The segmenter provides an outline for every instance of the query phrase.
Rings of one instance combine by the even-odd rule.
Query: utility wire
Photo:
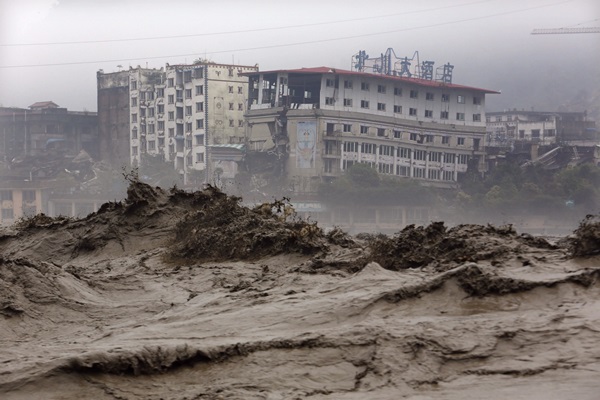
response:
[[[498,13],[489,15],[427,25],[416,27],[405,28],[379,32],[341,37],[336,38],[297,42],[273,45],[258,46],[254,47],[206,52],[199,52],[187,54],[169,55],[145,57],[111,59],[107,60],[83,61],[55,63],[0,66],[0,69],[35,67],[43,67],[72,65],[93,64],[128,61],[145,60],[166,58],[189,57],[194,57],[202,53],[211,55],[218,54],[248,51],[269,49],[310,44],[314,44],[376,36],[407,31],[431,28],[491,18],[523,12],[557,5],[571,2],[574,0],[570,0],[561,2]]]
[[[0,44],[0,47],[35,46],[60,45],[86,44],[123,42],[173,39],[208,36],[214,36],[245,33],[260,32],[276,30],[280,30],[327,25],[350,22],[360,21],[405,15],[422,13],[472,5],[490,2],[495,0],[482,0],[473,2],[419,10],[372,16],[349,19],[293,25],[274,27],[247,29],[243,30],[225,31],[206,33],[189,34],[185,35],[162,36],[135,38],[109,39],[101,40],[66,41],[60,42],[17,43],[4,44]]]

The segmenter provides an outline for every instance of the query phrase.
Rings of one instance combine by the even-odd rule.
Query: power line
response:
[[[314,44],[367,37],[383,35],[393,33],[404,32],[414,30],[425,29],[467,22],[513,14],[571,2],[574,0],[568,0],[561,2],[498,13],[489,15],[427,25],[416,27],[398,29],[380,32],[356,35],[327,39],[323,39],[282,44],[260,46],[245,48],[224,50],[209,52],[198,52],[186,54],[156,56],[144,57],[111,59],[107,60],[86,61],[55,63],[0,66],[0,69],[35,67],[44,67],[74,65],[93,64],[129,61],[158,59],[163,58],[196,57],[202,53],[211,55],[218,54],[260,50],[301,45]]]
[[[461,7],[490,2],[495,0],[482,0],[473,2],[458,4],[421,10],[364,17],[350,19],[322,22],[263,28],[258,28],[242,30],[213,32],[209,33],[203,33],[182,35],[162,36],[133,38],[74,41],[52,42],[0,44],[0,47],[35,46],[62,45],[105,43],[140,41],[188,38],[193,37],[214,36],[245,33],[260,32],[275,30],[281,30],[317,26],[368,20],[381,18],[422,13],[452,8]]]

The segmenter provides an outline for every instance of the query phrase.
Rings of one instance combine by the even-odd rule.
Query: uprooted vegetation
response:
[[[600,253],[600,216],[588,215],[580,224],[577,229],[573,232],[574,236],[570,238],[570,249],[573,256],[580,257],[594,255]]]

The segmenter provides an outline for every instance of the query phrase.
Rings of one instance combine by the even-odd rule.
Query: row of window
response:
[[[397,114],[403,114],[403,107],[399,105],[393,105],[393,112]],[[370,101],[366,100],[361,100],[360,107],[363,109],[370,109]],[[387,109],[386,103],[377,102],[377,111],[386,111]],[[353,100],[348,98],[344,98],[343,103],[345,107],[353,107]],[[325,105],[334,105],[335,101],[334,97],[325,97]],[[440,119],[449,119],[449,111],[440,111]],[[463,121],[465,120],[465,113],[456,112],[456,120]],[[409,112],[409,116],[418,116],[418,109],[410,107]],[[472,120],[476,122],[481,122],[481,113],[476,114],[472,114]],[[429,118],[433,118],[433,110],[424,110],[424,117]]]
[[[433,143],[435,135],[431,134],[421,134],[414,132],[409,132],[409,140],[418,142],[423,143]],[[371,127],[366,125],[360,125],[360,134],[368,134]],[[346,133],[352,132],[352,124],[342,124],[342,131]],[[377,137],[386,137],[386,128],[377,128]],[[402,138],[402,130],[392,130],[394,138],[398,139]],[[441,137],[441,144],[450,144],[450,136],[445,135]],[[457,145],[465,145],[465,137],[457,137]],[[333,131],[334,127],[334,124],[328,124],[327,129],[329,131]],[[475,139],[473,140],[477,141],[480,139]]]
[[[192,99],[193,89],[184,89],[186,90],[177,89],[175,94],[168,94],[167,100],[169,104],[173,104],[175,100],[179,101],[183,101],[183,99]],[[139,101],[149,101],[154,100],[154,92],[150,91],[146,92],[139,92]],[[195,85],[195,95],[200,96],[204,94],[204,85]],[[156,88],[156,98],[164,98],[164,88]],[[131,97],[131,107],[138,107],[138,97]],[[238,85],[237,90],[237,94],[243,94],[243,87]],[[228,92],[232,94],[234,93],[234,86],[228,86]]]
[[[326,81],[326,87],[338,87],[336,79],[327,78]],[[377,92],[383,94],[387,93],[389,87],[379,84],[377,86]],[[419,98],[419,90],[411,89],[409,92],[409,97],[415,99]],[[425,92],[425,99],[428,101],[435,101],[435,94],[431,92]],[[344,89],[353,89],[353,81],[349,80],[344,80]],[[370,91],[370,83],[366,82],[361,82],[361,91]],[[395,96],[403,96],[403,89],[395,86],[393,92]],[[449,102],[451,97],[450,94],[441,94],[441,102]],[[472,98],[474,105],[482,105],[482,98],[476,96]],[[466,100],[465,96],[461,95],[457,95],[457,103],[465,104]]]
[[[35,190],[22,190],[22,198],[23,202],[34,202],[36,199],[36,194]],[[12,201],[13,199],[13,191],[11,190],[0,190],[0,202],[3,201]]]
[[[448,171],[437,169],[428,169],[421,167],[413,167],[397,165],[395,169],[393,164],[381,163],[376,164],[372,162],[368,163],[373,168],[377,168],[380,173],[387,174],[396,175],[404,177],[409,177],[433,180],[454,181],[454,171]],[[346,170],[356,163],[354,160],[344,160],[343,165],[344,170]],[[412,170],[412,176],[411,173],[411,168]]]
[[[196,162],[199,163],[204,163],[205,161],[205,157],[203,152],[197,152],[195,155]],[[186,164],[189,166],[193,165],[193,161],[194,159],[192,154],[186,156]],[[132,146],[131,150],[133,155],[137,155],[139,150],[138,146]],[[154,146],[156,144],[148,142],[148,150],[155,150]],[[175,149],[173,145],[169,145],[169,152],[174,154],[175,150]],[[191,144],[190,147],[188,148],[191,148]]]
[[[442,162],[449,164],[453,164],[458,160],[458,164],[467,164],[468,159],[468,155],[464,154],[446,153],[433,151],[417,150],[404,147],[398,147],[386,145],[377,146],[371,143],[347,142],[343,142],[343,148],[344,152],[367,154],[377,154],[385,156],[394,156],[405,159],[411,159],[411,154],[413,160],[426,161],[428,156],[431,162]]]

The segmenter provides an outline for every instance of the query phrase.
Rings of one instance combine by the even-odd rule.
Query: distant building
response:
[[[485,95],[498,92],[441,81],[399,75],[392,71],[388,74],[344,70],[326,67],[285,70],[266,71],[249,74],[250,82],[249,108],[246,115],[248,126],[248,144],[251,151],[271,154],[279,173],[295,193],[315,193],[319,183],[339,176],[355,163],[368,163],[383,174],[419,180],[430,185],[453,186],[470,165],[474,168],[485,169]]]
[[[33,157],[39,156],[53,150],[60,151],[76,156],[82,149],[95,158],[99,157],[98,146],[97,113],[85,111],[70,111],[50,101],[33,103],[28,109],[12,107],[0,107],[0,154],[3,161],[10,161],[16,158]]]
[[[188,173],[196,171],[206,172],[208,168],[208,150],[212,145],[243,144],[245,136],[244,113],[247,107],[247,73],[257,71],[258,67],[202,62],[188,65],[167,65],[159,70],[139,68],[108,74],[98,71],[98,100],[101,140],[104,158],[114,164],[139,165],[142,155],[161,156],[166,162],[172,162],[175,169],[185,177]]]
[[[488,112],[486,119],[486,146],[493,147],[514,148],[515,144],[524,143],[538,144],[544,146],[558,144],[583,144],[588,141],[596,145],[600,137],[594,121],[587,118],[586,112],[567,112],[519,111],[515,109],[501,112]]]

